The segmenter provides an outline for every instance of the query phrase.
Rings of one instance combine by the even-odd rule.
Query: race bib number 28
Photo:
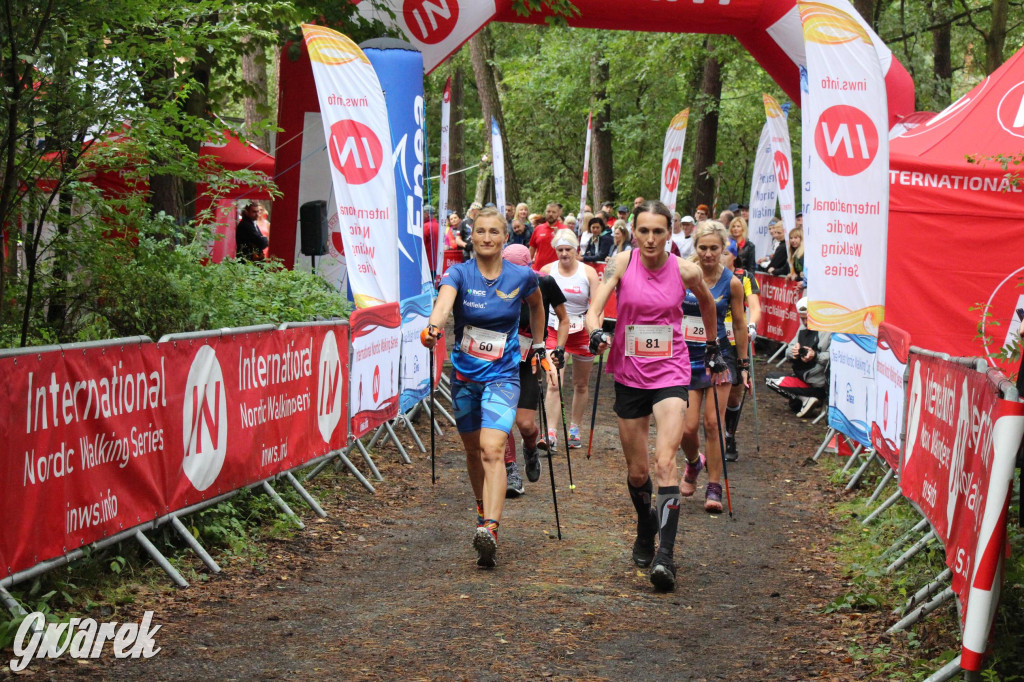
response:
[[[631,357],[658,358],[667,358],[672,356],[672,346],[673,334],[671,325],[627,325],[626,330],[626,356]]]
[[[474,357],[488,361],[498,360],[503,356],[506,339],[506,334],[499,332],[468,326],[464,327],[460,349],[464,352]]]

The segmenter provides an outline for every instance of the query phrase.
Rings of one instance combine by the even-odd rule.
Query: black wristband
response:
[[[706,347],[708,351],[715,351],[719,350],[719,347],[717,339],[709,341],[706,341]]]

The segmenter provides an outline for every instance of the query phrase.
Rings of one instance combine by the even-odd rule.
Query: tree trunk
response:
[[[950,23],[945,23],[932,31],[933,45],[933,67],[934,99],[936,110],[942,110],[951,103],[952,62],[951,47],[951,27]],[[938,24],[943,20],[949,8],[945,2],[941,0],[933,3],[933,24]]]
[[[453,69],[452,77],[450,111],[449,156],[449,169],[458,171],[465,167],[464,98],[463,69],[457,64]],[[447,205],[449,210],[457,213],[463,218],[467,206],[466,197],[466,177],[464,172],[449,173],[449,179]]]
[[[611,103],[608,98],[607,88],[610,77],[608,61],[598,53],[591,55],[590,72],[590,79],[593,102],[592,165],[593,172],[591,180],[592,184],[593,207],[596,211],[606,201],[614,201],[614,175],[612,149],[611,114],[610,113]]]
[[[1006,39],[1008,14],[1008,0],[993,0],[991,4],[991,28],[985,37],[986,57],[986,69],[988,74],[992,73],[1004,63],[1003,53]]]
[[[872,28],[877,31],[877,18],[875,15],[875,0],[853,0],[853,5],[858,12]]]
[[[266,118],[269,112],[267,61],[264,47],[258,44],[248,43],[248,49],[242,56],[242,74],[244,82],[253,90],[243,97],[244,125],[245,133],[248,139],[266,151],[270,152],[270,137],[267,131],[258,134],[254,131]]]
[[[192,77],[197,86],[191,89],[190,94],[185,103],[185,113],[188,118],[195,119],[209,119],[209,106],[208,97],[213,55],[208,48],[198,49],[192,68]],[[182,184],[182,212],[179,217],[179,222],[195,220],[197,209],[197,183],[193,180],[185,180]],[[203,140],[199,137],[189,137],[187,143],[188,148],[198,158]],[[217,17],[211,17],[210,21],[215,22]]]
[[[696,108],[697,125],[693,169],[693,196],[690,206],[704,203],[711,207],[714,202],[715,178],[709,172],[715,163],[717,138],[722,87],[721,66],[715,52],[713,37],[709,37],[706,42],[707,57],[705,58],[701,91]]]
[[[498,89],[496,77],[492,64],[493,56],[489,36],[489,31],[486,27],[469,40],[470,53],[474,74],[483,113],[485,137],[489,139],[491,119],[496,119],[500,129],[504,155],[506,200],[516,204],[519,199],[519,190],[511,154],[512,148],[508,140]],[[477,194],[481,194],[478,186]],[[498,207],[503,211],[505,207]],[[483,173],[479,178],[483,179]]]

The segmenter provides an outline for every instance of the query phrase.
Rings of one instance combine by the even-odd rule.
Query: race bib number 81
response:
[[[667,358],[672,356],[672,346],[673,340],[672,327],[668,325],[627,325],[626,330],[626,349],[625,353],[627,357]]]
[[[464,329],[460,348],[464,352],[474,357],[488,361],[498,360],[503,356],[506,340],[506,334],[467,325]]]

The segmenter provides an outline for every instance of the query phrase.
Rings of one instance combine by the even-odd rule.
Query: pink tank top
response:
[[[608,358],[607,372],[613,374],[616,382],[635,388],[659,388],[688,385],[691,377],[690,364],[682,327],[683,314],[682,303],[686,292],[679,270],[678,258],[670,253],[665,264],[656,271],[650,271],[643,265],[641,255],[631,255],[628,266],[617,284],[617,317],[613,342]],[[628,325],[666,325],[671,328],[672,350],[670,357],[646,357],[626,355]]]

